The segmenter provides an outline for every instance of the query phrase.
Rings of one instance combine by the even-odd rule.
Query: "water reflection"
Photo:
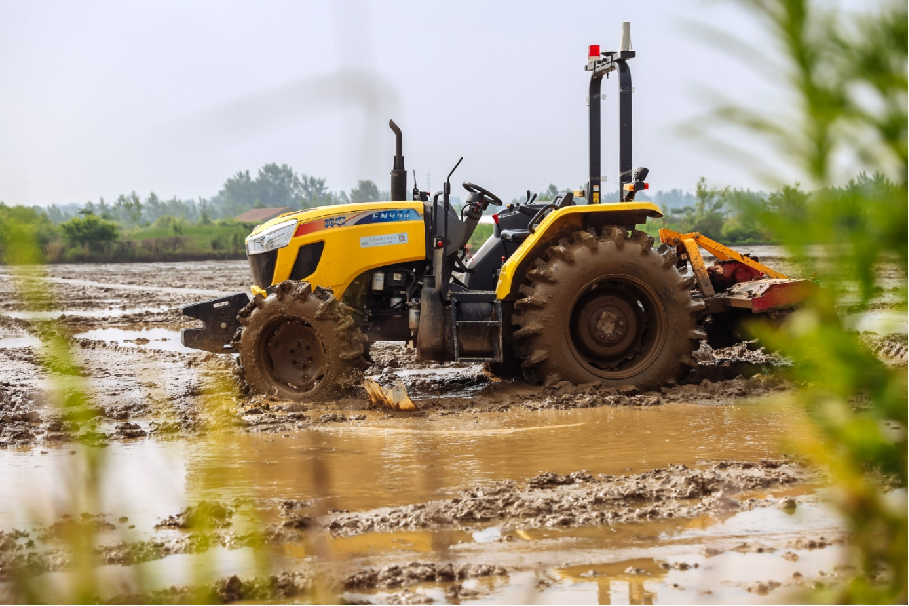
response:
[[[321,508],[359,509],[414,503],[456,494],[458,489],[508,479],[523,480],[544,471],[564,473],[585,469],[594,474],[628,474],[679,463],[689,465],[726,459],[751,459],[778,456],[784,432],[798,428],[796,408],[772,409],[757,405],[715,406],[669,404],[657,407],[584,409],[575,411],[519,411],[441,417],[383,419],[380,413],[370,412],[374,424],[365,426],[314,423],[313,429],[279,434],[204,435],[194,440],[166,442],[147,440],[111,444],[106,451],[107,466],[104,512],[138,516],[138,526],[150,525],[193,500],[230,500],[236,498],[315,500]],[[41,455],[37,450],[0,451],[4,498],[0,504],[0,529],[21,522],[23,510],[55,512],[54,502],[64,496],[60,488],[72,474],[69,451],[83,447],[73,445]],[[42,495],[38,504],[29,495]]]
[[[360,509],[407,504],[453,494],[459,488],[507,479],[523,480],[544,471],[564,473],[585,469],[591,473],[622,474],[644,471],[673,463],[690,465],[726,459],[753,459],[780,455],[780,442],[786,431],[795,427],[796,409],[772,410],[759,406],[712,406],[671,404],[647,408],[606,408],[565,411],[518,412],[387,420],[377,426],[349,426],[317,425],[313,430],[282,435],[242,435],[223,443],[217,453],[211,453],[202,445],[190,446],[187,461],[187,483],[192,484],[195,493],[211,499],[233,496],[313,498],[317,493],[312,471],[315,460],[325,468],[323,492],[327,508]]]

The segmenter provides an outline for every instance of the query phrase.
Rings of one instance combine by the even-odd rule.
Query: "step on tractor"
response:
[[[420,360],[486,363],[491,372],[549,386],[562,381],[652,389],[680,377],[695,361],[691,353],[705,340],[720,347],[734,343],[743,318],[774,318],[809,295],[814,285],[787,277],[700,234],[660,230],[660,243],[639,228],[649,219],[663,216],[655,204],[635,200],[636,193],[647,189],[648,168],[632,169],[632,82],[629,62],[634,56],[626,22],[619,51],[600,52],[598,45],[589,48],[589,177],[584,190],[566,192],[545,203],[530,195],[493,213],[494,233],[470,256],[466,245],[488,206],[504,206],[500,197],[473,182],[462,183],[469,196],[459,212],[451,204],[451,170],[440,192],[430,193],[414,185],[409,199],[400,128],[389,121],[397,141],[390,186],[391,201],[326,206],[287,213],[257,226],[245,241],[253,281],[251,295],[240,293],[183,307],[183,313],[204,323],[202,328],[183,329],[182,342],[186,347],[219,353],[238,353],[241,375],[252,390],[295,401],[331,398],[356,384],[368,360],[370,342],[399,341],[412,343]],[[601,168],[601,87],[604,77],[617,74],[619,102],[619,170],[617,191],[606,193]],[[708,268],[699,250],[713,253],[717,261]]]

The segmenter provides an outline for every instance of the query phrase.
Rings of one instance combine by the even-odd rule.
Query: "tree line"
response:
[[[6,244],[4,235],[17,225],[31,233],[42,249],[55,252],[47,256],[52,259],[88,259],[100,255],[113,256],[112,243],[124,240],[145,240],[144,247],[159,255],[169,250],[186,253],[191,249],[196,257],[208,254],[242,255],[242,239],[249,228],[234,222],[233,217],[253,208],[286,207],[302,209],[324,205],[387,200],[391,196],[370,180],[361,180],[350,192],[329,190],[324,179],[296,173],[288,164],[265,164],[253,179],[249,171],[241,171],[228,178],[216,196],[194,200],[163,199],[153,192],[142,198],[136,192],[120,195],[112,204],[100,198],[98,202],[42,207],[7,206],[0,201],[0,256]],[[759,215],[767,211],[795,222],[810,220],[812,199],[859,194],[870,200],[887,195],[895,186],[881,174],[867,175],[862,173],[842,187],[813,192],[803,190],[798,183],[770,192],[712,186],[702,176],[692,192],[677,190],[638,193],[637,200],[654,202],[662,209],[664,217],[648,222],[647,229],[654,234],[660,226],[683,232],[696,231],[727,244],[750,244],[772,242],[771,231]],[[537,201],[551,200],[565,190],[551,184],[537,194]],[[132,254],[137,259],[149,257],[135,252],[134,247],[118,251]]]
[[[209,198],[183,199],[175,197],[164,199],[153,191],[143,198],[134,191],[120,195],[111,203],[102,197],[96,202],[74,203],[50,206],[43,210],[54,224],[58,225],[80,215],[92,214],[126,228],[150,225],[162,217],[171,217],[194,223],[199,222],[204,224],[214,220],[229,219],[253,208],[289,207],[296,210],[331,204],[377,201],[389,198],[388,191],[382,191],[372,180],[360,180],[355,188],[349,191],[329,191],[325,179],[297,173],[287,164],[265,164],[254,177],[248,171],[239,171],[227,179],[217,194]]]

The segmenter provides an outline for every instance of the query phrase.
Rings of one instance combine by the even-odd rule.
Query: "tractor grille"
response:
[[[268,252],[248,255],[249,262],[254,285],[262,289],[265,289],[272,285],[273,278],[277,259],[278,251],[274,250]]]

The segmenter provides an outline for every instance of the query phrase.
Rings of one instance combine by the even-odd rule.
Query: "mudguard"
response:
[[[204,323],[203,328],[186,328],[181,331],[181,342],[186,347],[217,353],[230,353],[235,351],[230,344],[235,333],[240,327],[237,317],[238,313],[249,303],[250,299],[246,293],[237,293],[232,295],[193,304],[182,308],[182,314],[200,320]]]
[[[523,275],[523,264],[532,257],[531,252],[542,242],[547,242],[564,227],[576,222],[579,228],[590,215],[599,215],[608,216],[606,223],[620,225],[636,225],[644,223],[647,217],[659,218],[663,216],[658,206],[648,202],[623,202],[615,203],[568,206],[549,213],[530,236],[526,238],[516,252],[509,257],[502,267],[496,288],[496,295],[499,300],[505,299],[514,293],[521,281],[514,278]]]

